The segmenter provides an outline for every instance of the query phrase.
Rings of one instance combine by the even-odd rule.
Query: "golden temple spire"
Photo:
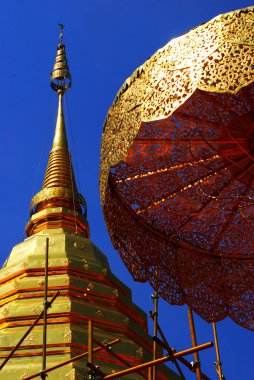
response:
[[[59,89],[58,111],[56,124],[55,133],[55,134],[53,142],[52,149],[57,149],[61,147],[63,149],[67,149],[68,151],[68,140],[67,140],[65,124],[63,109],[62,100],[63,102],[63,96],[62,91],[61,93]]]
[[[53,142],[44,179],[42,190],[34,196],[31,202],[31,218],[26,228],[26,232],[30,236],[40,232],[59,229],[59,228],[67,232],[73,232],[89,236],[89,231],[86,219],[86,204],[84,199],[78,192],[71,161],[71,156],[68,149],[68,141],[66,131],[63,108],[63,97],[65,93],[71,86],[71,76],[67,62],[65,47],[63,43],[63,32],[62,34],[63,25],[60,23],[60,41],[57,47],[56,58],[50,78],[50,84],[52,89],[58,93],[58,108],[55,131]]]

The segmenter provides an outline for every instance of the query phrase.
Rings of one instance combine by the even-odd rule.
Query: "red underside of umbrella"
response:
[[[207,321],[217,321],[229,316],[237,323],[254,331],[254,262],[253,245],[254,197],[254,85],[242,88],[237,94],[210,93],[198,90],[167,119],[142,124],[125,160],[111,168],[105,200],[104,213],[111,238],[122,257],[128,269],[136,280],[149,281],[162,297],[172,304],[187,304]]]

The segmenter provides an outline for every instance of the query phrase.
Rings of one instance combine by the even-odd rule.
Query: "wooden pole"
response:
[[[188,316],[190,328],[191,336],[192,343],[193,347],[197,346],[196,334],[192,310],[189,307],[188,312]],[[194,366],[196,372],[197,380],[202,380],[201,373],[199,357],[198,351],[194,352]]]
[[[113,374],[108,375],[103,378],[105,380],[110,380],[118,377],[127,375],[127,374],[136,372],[139,370],[163,363],[170,360],[190,354],[196,351],[204,350],[205,349],[213,346],[213,342],[210,342],[203,344],[186,350],[175,353],[169,356],[164,357],[145,363],[136,366]],[[30,379],[26,379],[24,380],[28,380]]]
[[[88,360],[93,366],[93,322],[94,321],[90,320],[88,322],[88,352],[89,352],[88,356]]]
[[[157,323],[157,325],[158,331],[163,341],[162,343],[157,337],[158,344],[159,343],[167,352],[171,353],[172,352],[172,348],[169,345],[165,337],[161,328],[160,327],[159,323]],[[181,380],[186,380],[181,368],[178,363],[177,360],[173,360],[173,362],[177,369],[181,377]]]
[[[88,322],[88,363],[92,365],[90,366],[93,366],[93,322],[94,321],[90,320]],[[89,367],[88,374],[88,379],[93,379],[93,376],[92,371]]]
[[[187,367],[190,371],[195,372],[195,370],[191,364],[190,365],[189,361],[182,357],[178,358],[179,361],[180,362]],[[202,380],[212,380],[207,376],[206,376],[201,370],[201,376]]]
[[[178,371],[179,374],[181,378],[181,380],[186,380],[186,379],[178,362],[175,358],[172,361]],[[168,348],[167,350],[169,354],[174,353],[177,351],[170,349],[172,348]]]
[[[126,360],[122,358],[122,356],[118,354],[111,350],[111,347],[106,348],[108,347],[103,346],[103,344],[94,338],[93,341],[98,345],[105,349],[105,351],[106,351],[116,358],[119,361],[124,364],[128,367],[132,367],[132,364]],[[141,376],[145,376],[145,372],[143,371],[137,371]],[[150,379],[149,379],[147,380],[152,380]]]
[[[168,343],[158,322],[158,331],[164,343],[163,348],[166,350],[172,350],[175,354],[176,350],[171,348]],[[179,360],[178,361],[185,365],[187,368],[193,372],[195,372],[195,370],[191,364],[187,360],[182,357],[181,357],[177,359]],[[202,380],[210,380],[212,379],[208,378],[201,370],[201,376]],[[183,376],[179,371],[180,376],[182,376],[183,378],[182,380],[184,380],[184,374]],[[174,362],[177,363],[177,360]]]
[[[216,366],[216,370],[218,374],[219,380],[224,380],[224,377],[222,373],[222,366],[219,349],[219,346],[217,332],[216,323],[214,322],[212,323],[213,329],[214,338],[215,344],[216,356],[216,360],[215,364]]]
[[[43,335],[43,347],[42,360],[42,364],[41,379],[46,379],[46,375],[42,373],[46,368],[46,361],[47,331],[47,314],[48,302],[47,298],[48,286],[48,254],[49,242],[49,238],[46,238],[45,247],[45,265],[44,286],[44,306]]]
[[[158,294],[156,291],[155,294],[150,297],[152,298],[154,305],[153,320],[154,324],[153,335],[156,339],[157,337],[158,331],[158,298],[159,300]],[[153,360],[154,362],[157,358],[157,342],[155,338],[153,342]],[[156,365],[154,365],[152,369],[152,380],[156,380],[157,378],[157,374]]]
[[[152,378],[153,374],[152,371],[152,367],[148,367],[148,380],[154,380]]]
[[[42,372],[38,373],[35,374],[25,378],[22,380],[30,380],[35,378],[42,374],[44,375],[54,370],[66,365],[78,360],[86,356],[88,356],[88,351],[84,353],[72,358],[58,364],[49,368],[44,370],[43,373]],[[115,339],[103,347],[98,347],[93,349],[93,353],[97,352],[104,349],[104,347],[108,347],[116,344],[122,341],[120,340],[122,339]]]
[[[26,332],[15,346],[4,361],[1,363],[0,367],[0,371],[13,355],[22,343],[32,330],[44,314],[44,309],[37,317],[36,319],[28,329]],[[58,290],[53,297],[49,303],[48,301],[48,308],[50,307],[60,292]]]

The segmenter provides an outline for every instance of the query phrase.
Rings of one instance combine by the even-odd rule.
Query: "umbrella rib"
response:
[[[226,168],[230,169],[229,170],[235,166],[237,166],[240,170],[245,172],[249,172],[254,165],[254,163],[251,163],[253,164],[247,166],[247,171],[246,169],[246,165],[242,165],[241,162],[242,159],[243,161],[246,157],[242,151],[240,153],[236,154],[236,152],[239,152],[239,149],[237,148],[231,150],[226,152],[228,152],[227,158],[225,158],[228,162],[227,166],[226,164],[225,167]],[[205,161],[202,161],[201,160],[200,165],[207,169],[211,169],[211,168],[206,166],[205,163]],[[196,159],[196,158],[191,149],[190,144],[189,145],[189,149],[190,153],[194,160]],[[235,158],[234,160],[230,159],[229,156],[234,156]],[[239,176],[235,179],[237,180],[241,177]],[[217,156],[220,158],[221,158],[219,155]],[[216,157],[216,156],[217,155],[213,156]],[[237,155],[237,160],[236,158]]]
[[[157,144],[158,141],[163,141],[166,143],[170,142],[171,143],[173,144],[178,143],[188,143],[190,142],[194,144],[197,143],[203,142],[207,142],[207,141],[211,143],[220,144],[218,143],[230,144],[234,143],[236,141],[241,142],[245,142],[245,139],[239,139],[231,141],[229,140],[212,140],[206,139],[202,137],[201,139],[185,139],[159,138],[135,138],[135,142],[137,142],[140,144],[148,142],[150,142],[154,144]]]
[[[243,169],[237,162],[233,160],[228,157],[224,157],[223,153],[220,152],[220,153],[224,159],[225,159],[230,162],[232,163],[230,164],[236,165],[239,169],[243,170]],[[214,150],[214,147],[211,145],[209,141],[206,141],[207,145],[212,149]]]
[[[212,95],[212,92],[204,91],[200,90],[202,91],[202,98],[205,98],[209,103],[214,110],[214,105],[215,103],[220,105],[221,103],[219,97],[215,96]],[[230,106],[232,107],[227,107],[225,109],[225,104],[223,110],[229,111],[238,121],[239,119],[239,114],[237,114],[234,110],[234,105]],[[226,126],[228,129],[228,125],[222,124],[224,128]],[[239,128],[240,131],[243,131],[241,130],[243,129]],[[242,92],[239,93],[242,95],[243,98]],[[238,130],[237,127],[236,130]],[[229,128],[232,129],[234,128]],[[247,112],[247,109],[246,110]],[[224,112],[225,114],[225,111]]]
[[[196,185],[211,177],[214,173],[223,169],[225,169],[225,165],[223,165],[223,166],[217,169],[213,169],[215,170],[211,173],[210,174],[199,177],[199,178],[192,181],[186,185],[181,187],[177,190],[173,192],[167,196],[163,196],[161,197],[157,200],[153,202],[151,202],[146,206],[144,208],[137,211],[136,212],[137,216],[153,206],[165,201],[171,198],[178,193],[179,193],[186,190],[194,185]]]
[[[170,234],[170,239],[173,239],[188,223],[195,218],[198,214],[199,213],[207,207],[210,203],[216,199],[217,199],[217,197],[211,196],[209,196],[206,202],[202,205],[197,213],[192,215],[189,219],[185,222],[171,235]],[[230,179],[229,183],[225,186],[229,186],[232,181],[233,183],[233,179]],[[225,188],[224,186],[223,189]]]
[[[196,164],[201,164],[202,162],[206,162],[210,161],[219,157],[218,155],[214,155],[214,156],[209,157],[206,159],[202,159],[195,161],[191,162],[187,162],[168,167],[166,167],[152,171],[140,174],[137,174],[133,176],[126,177],[121,179],[115,180],[115,183],[120,183],[133,180],[140,178],[146,177],[164,172],[166,172],[177,169],[190,166]],[[193,155],[192,157],[195,159],[195,158]]]
[[[198,164],[209,170],[212,168],[207,167],[204,163],[208,162],[211,160],[216,159],[221,157],[218,154],[208,157],[204,159],[197,160],[189,146],[190,153],[193,158],[194,161],[184,162],[186,163],[180,163],[176,165],[155,170],[150,170],[149,172],[145,172],[141,174],[137,174],[123,178],[123,177],[114,181],[117,183],[119,183],[136,179],[146,177],[160,173],[170,171],[179,168],[185,167],[189,165]],[[242,168],[240,165],[236,164],[236,162],[228,158],[227,160],[230,161],[230,164],[237,165],[241,170]],[[240,150],[237,148],[235,149],[231,149],[230,153],[234,156],[234,152],[238,152]],[[211,147],[209,143],[207,140],[207,142],[210,148]],[[224,166],[227,167],[227,165]],[[241,157],[242,159],[242,154]]]
[[[232,130],[236,130],[242,132],[242,128],[232,128],[232,126],[230,125],[225,124],[220,124],[205,120],[203,118],[199,119],[196,118],[190,115],[185,112],[181,112],[180,117],[182,117],[187,121],[195,122],[196,124],[203,123],[205,126],[210,127],[214,127],[217,129],[221,127],[221,125],[225,128],[226,127]],[[230,107],[229,110],[238,120],[239,118],[239,117]],[[174,112],[171,116],[177,118],[178,114],[177,116]]]
[[[138,217],[137,213],[131,209],[127,207],[126,203],[122,201],[122,198],[117,189],[113,186],[114,182],[114,180],[111,174],[110,173],[109,180],[109,185],[121,204],[125,209],[128,213],[130,213],[137,223],[142,225],[142,226],[150,231],[163,240],[167,240],[168,241],[172,244],[177,246],[181,246],[189,249],[192,248],[190,245],[183,242],[176,241],[172,241],[169,237],[166,236],[161,232],[155,229]],[[205,250],[201,248],[195,247],[195,252],[199,253],[208,254],[207,250]],[[236,255],[233,257],[240,260],[242,259],[246,260],[246,255]],[[217,257],[221,257],[221,255],[214,253],[209,252],[209,255]],[[250,257],[247,259],[251,260],[254,260],[254,257]]]
[[[109,181],[111,182],[112,190],[117,198],[119,199],[119,201],[126,211],[131,214],[136,221],[138,223],[142,225],[142,226],[150,231],[156,235],[163,240],[167,240],[168,241],[172,244],[189,248],[191,247],[187,244],[179,242],[172,242],[168,237],[163,235],[163,233],[155,229],[148,224],[142,221],[142,219],[138,218],[137,213],[127,207],[127,206],[123,201],[122,203],[122,198],[117,189],[113,185],[114,181],[112,177],[112,175],[109,176]],[[197,252],[203,253],[207,253],[207,251],[199,248],[198,247]]]
[[[233,218],[234,218],[236,213],[239,208],[239,206],[244,199],[239,198],[238,202],[236,202],[235,206],[231,209],[231,213],[223,225],[223,226],[220,232],[215,241],[211,250],[214,254],[215,253],[217,249],[222,235],[226,229],[232,222]],[[245,196],[248,191],[249,189],[248,185],[249,187],[253,181],[252,177],[246,186],[243,196],[244,194]]]
[[[199,210],[196,214],[194,214],[171,235],[170,234],[170,238],[174,238],[184,226],[185,226],[192,220],[196,217],[198,213],[199,213],[206,208],[209,203],[214,200],[221,200],[226,199],[228,198],[219,197],[219,196],[225,189],[227,187],[232,183],[234,179],[232,178],[230,181],[219,190],[218,196],[209,195],[207,194],[200,188],[200,190],[205,196],[209,197],[210,200],[201,206]],[[238,198],[239,200],[238,204],[245,200],[242,195],[241,197]],[[198,183],[197,186],[199,186],[200,187]],[[251,167],[253,166],[252,164]],[[246,195],[246,192],[245,193]]]
[[[239,149],[243,150],[246,155],[252,160],[253,160],[253,156],[242,146],[239,144],[239,140],[234,138],[230,133],[231,132],[228,132],[230,136],[233,141],[239,148]]]

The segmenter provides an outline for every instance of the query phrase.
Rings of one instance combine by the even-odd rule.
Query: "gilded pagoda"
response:
[[[34,321],[42,312],[45,305],[45,281],[47,281],[47,306],[52,306],[47,309],[46,332],[46,347],[45,368],[50,368],[87,351],[88,347],[88,330],[89,322],[93,323],[93,347],[99,347],[98,351],[94,353],[92,370],[87,368],[87,357],[57,368],[48,374],[51,379],[98,379],[100,374],[111,374],[129,366],[133,366],[151,359],[153,342],[147,331],[147,319],[145,313],[132,302],[131,291],[111,272],[106,256],[91,242],[86,213],[87,209],[85,200],[78,192],[68,146],[63,107],[63,98],[65,93],[71,86],[71,76],[68,65],[61,31],[55,62],[50,81],[52,89],[58,94],[58,108],[55,133],[42,188],[31,200],[30,219],[26,227],[27,238],[14,247],[0,272],[0,292],[1,296],[0,315],[0,358],[3,362]],[[26,379],[42,370],[43,340],[43,317],[37,323],[10,359],[1,369],[0,375],[2,380]],[[179,376],[162,364],[157,370],[157,380],[177,380]],[[128,380],[148,379],[147,369],[124,377]],[[122,340],[113,347],[107,344],[119,338]],[[45,251],[47,251],[47,261],[45,261]],[[98,373],[94,372],[93,368],[98,369]],[[41,373],[41,378],[47,377]],[[50,303],[53,297],[55,302]]]

